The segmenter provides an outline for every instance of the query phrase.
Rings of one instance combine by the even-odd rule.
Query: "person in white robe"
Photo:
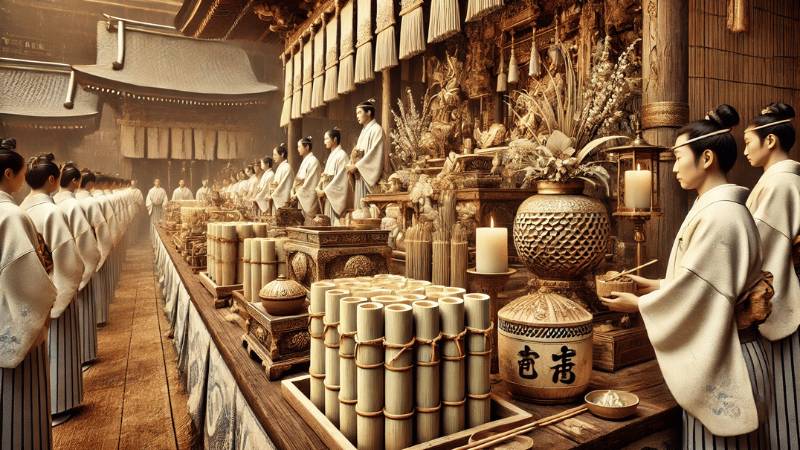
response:
[[[3,406],[0,410],[0,442],[4,448],[28,450],[37,449],[49,450],[52,446],[49,374],[46,337],[52,308],[56,300],[57,291],[46,271],[35,226],[24,210],[16,205],[11,195],[19,191],[24,184],[27,168],[21,155],[14,151],[15,143],[13,139],[0,140],[0,243],[0,333],[3,337],[0,341],[0,396]]]
[[[79,253],[84,264],[84,272],[79,287],[77,307],[79,316],[79,324],[81,332],[82,363],[90,362],[97,358],[97,331],[96,312],[92,287],[90,283],[93,276],[99,268],[101,253],[92,227],[80,202],[76,199],[75,194],[81,183],[81,173],[75,165],[67,164],[62,169],[59,192],[55,195],[54,200],[58,206],[67,217],[69,226],[78,248]]]
[[[270,213],[270,203],[266,200],[270,190],[270,186],[273,180],[275,173],[272,169],[273,159],[270,157],[265,157],[260,160],[260,165],[263,172],[260,179],[254,200],[256,203],[261,213],[268,214]]]
[[[356,109],[357,122],[363,126],[356,144],[356,150],[363,152],[363,156],[355,164],[351,162],[348,166],[348,173],[357,175],[354,185],[354,205],[359,205],[362,198],[371,193],[375,188],[383,173],[385,153],[384,142],[384,131],[374,118],[375,116],[374,100],[371,99],[358,105]]]
[[[773,103],[766,106],[760,115],[750,121],[744,132],[745,154],[752,167],[763,167],[764,172],[747,199],[747,206],[755,220],[762,243],[764,258],[763,269],[773,274],[774,295],[772,312],[767,321],[759,326],[771,364],[775,397],[769,411],[770,441],[772,449],[800,450],[800,357],[800,279],[800,163],[789,158],[789,153],[796,140],[796,132],[791,120],[795,115],[792,107],[783,103]]]
[[[179,185],[173,192],[171,200],[173,201],[190,200],[194,200],[191,190],[185,186],[185,181],[180,179]]]
[[[297,201],[303,213],[304,221],[304,225],[308,226],[312,225],[314,217],[320,212],[320,201],[316,194],[316,188],[319,183],[321,169],[319,161],[312,152],[312,140],[310,136],[299,141],[297,145],[297,149],[299,154],[302,159],[301,163],[293,183],[293,194],[291,198],[292,202]]]
[[[49,195],[58,188],[60,177],[59,168],[52,162],[53,154],[31,158],[25,178],[32,191],[20,205],[29,215],[52,255],[53,268],[50,274],[57,291],[56,300],[51,311],[51,324],[47,340],[50,365],[51,415],[61,415],[83,402],[82,358],[81,339],[76,295],[84,273],[84,264],[65,215]]]
[[[151,224],[154,224],[162,220],[163,216],[163,207],[168,198],[165,190],[161,187],[161,183],[159,179],[154,179],[154,185],[148,193],[145,204],[149,215]]]
[[[92,194],[102,209],[111,237],[112,246],[109,255],[101,269],[100,275],[104,285],[102,288],[104,301],[109,304],[113,302],[115,295],[115,290],[117,278],[117,270],[120,257],[120,252],[118,246],[121,236],[121,229],[119,223],[119,219],[114,211],[114,205],[108,191],[110,180],[108,176],[100,174],[96,174],[96,181]]]
[[[195,197],[201,204],[206,205],[211,203],[212,194],[211,190],[208,186],[208,180],[203,180],[201,188],[198,189]]]
[[[324,142],[327,149],[331,152],[326,163],[320,188],[316,190],[317,196],[325,202],[325,214],[330,217],[332,226],[340,225],[340,219],[347,206],[348,200],[351,196],[348,178],[347,167],[349,160],[348,156],[341,146],[341,135],[339,130],[335,128],[326,132]]]
[[[105,266],[111,252],[113,243],[109,227],[105,219],[102,207],[90,192],[94,187],[96,175],[90,171],[83,169],[82,174],[81,188],[77,190],[75,197],[81,204],[94,231],[101,257],[96,271],[92,278],[92,293],[95,306],[96,324],[107,322],[108,317],[110,297],[106,289],[108,282],[104,276],[108,270]]]
[[[246,192],[244,197],[249,203],[253,199],[255,192],[257,186],[260,179],[260,163],[259,166],[259,171],[257,172],[254,164],[249,164],[246,169]]]
[[[698,197],[679,230],[669,257],[666,277],[661,281],[632,276],[638,287],[636,293],[611,292],[614,298],[601,298],[613,310],[630,313],[640,312],[657,357],[661,371],[672,395],[683,409],[683,448],[754,449],[769,449],[767,414],[772,391],[765,350],[756,325],[764,320],[752,293],[760,289],[767,308],[771,291],[762,273],[762,250],[756,225],[745,205],[748,189],[727,183],[726,174],[736,161],[737,147],[729,129],[738,123],[738,115],[732,107],[723,105],[703,120],[694,122],[681,129],[673,149],[676,159],[673,169],[682,188],[697,191]]]
[[[284,146],[280,146],[273,150],[273,161],[278,165],[271,186],[270,194],[267,196],[267,200],[271,200],[273,207],[273,213],[277,213],[277,210],[287,204],[290,198],[294,177],[294,172],[287,160],[288,151]]]

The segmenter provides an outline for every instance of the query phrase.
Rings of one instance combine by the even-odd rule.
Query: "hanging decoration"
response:
[[[316,109],[324,105],[324,85],[325,63],[325,36],[324,19],[319,29],[313,38],[314,58],[312,91],[311,108]]]
[[[467,23],[477,21],[485,17],[492,12],[496,11],[504,6],[504,0],[469,0],[468,3],[465,22]]]
[[[514,33],[512,30],[511,37],[511,50],[508,73],[507,82],[510,84],[516,84],[519,80],[519,74],[518,63],[517,59],[515,55],[515,44]]]
[[[424,2],[421,0],[401,0],[401,10],[399,14],[402,19],[401,24],[399,58],[405,60],[425,52],[425,39],[424,32],[423,11],[422,6]]]
[[[355,75],[354,79],[356,84],[366,83],[374,79],[372,47],[371,20],[371,0],[358,0],[357,23],[358,23],[357,36],[355,70]]]
[[[503,58],[502,45],[500,47],[500,63],[497,81],[497,85],[496,92],[507,92],[507,75],[505,72],[505,63]]]
[[[528,75],[538,77],[541,73],[541,63],[539,54],[536,42],[536,29],[537,28],[533,27],[532,36],[532,46],[530,59],[529,64],[529,68]]]
[[[305,115],[311,112],[312,89],[313,75],[313,40],[309,35],[309,39],[305,44],[303,48],[303,67],[302,90],[301,113]]]
[[[340,12],[341,35],[340,40],[340,44],[341,54],[339,58],[340,63],[338,85],[338,94],[342,95],[350,93],[355,91],[354,72],[354,48],[353,44],[354,0],[349,0],[342,8]]]
[[[428,37],[428,43],[434,43],[443,41],[460,32],[460,13],[458,0],[434,0],[431,7]]]
[[[293,77],[292,109],[291,116],[292,119],[298,119],[302,118],[301,108],[302,76],[302,43],[298,43],[298,51],[294,53],[293,60],[294,60]]]
[[[338,53],[337,49],[338,41],[338,31],[339,7],[337,1],[336,13],[325,27],[327,48],[326,59],[324,93],[323,102],[331,102],[339,99],[337,90],[338,86],[338,72],[337,68],[338,62]]]
[[[376,43],[375,64],[374,71],[378,72],[398,65],[397,50],[395,35],[394,6],[393,4],[394,0],[377,0],[376,25],[376,33],[377,39]]]
[[[280,127],[286,127],[289,125],[291,117],[292,98],[293,86],[293,56],[290,52],[288,55],[282,55],[281,59],[284,71],[284,102],[280,120]]]

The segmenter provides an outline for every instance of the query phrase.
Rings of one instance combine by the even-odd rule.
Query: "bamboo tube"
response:
[[[417,345],[416,350],[416,372],[415,389],[416,427],[415,443],[427,442],[440,436],[440,410],[441,406],[440,387],[440,363],[436,347],[440,339],[440,312],[438,303],[433,301],[418,301],[413,303],[412,308],[414,319]]]
[[[275,240],[270,238],[265,238],[260,240],[261,250],[260,254],[261,270],[261,278],[260,282],[262,287],[277,278],[276,248]]]
[[[287,60],[282,57],[281,59],[284,71],[284,103],[281,115],[280,122],[280,127],[288,127],[291,117],[292,92],[293,64],[291,52],[288,58],[288,65]]]
[[[401,26],[399,56],[400,59],[408,59],[425,52],[425,43],[422,0],[401,0],[401,10],[399,14],[401,18]]]
[[[222,240],[221,253],[222,267],[221,286],[228,286],[236,284],[237,255],[238,243],[237,233],[235,224],[225,224],[222,228],[221,238]]]
[[[372,298],[371,301],[372,302],[380,304],[385,307],[395,304],[399,304],[403,303],[403,298],[399,296],[393,295],[380,295]]]
[[[468,254],[467,232],[465,227],[460,224],[455,224],[451,236],[450,281],[449,285],[455,287],[468,288],[467,266]]]
[[[339,2],[335,2],[335,7],[336,13],[331,19],[325,27],[327,49],[326,54],[325,80],[324,85],[324,94],[323,98],[324,102],[330,102],[340,99],[337,91],[338,87],[338,50],[337,52],[338,40]]]
[[[408,279],[400,275],[388,274],[377,274],[373,276],[373,281],[379,281],[404,282]]]
[[[433,0],[430,12],[430,18],[428,34],[428,43],[434,43],[443,41],[460,32],[460,14],[458,0]]]
[[[251,272],[251,247],[253,238],[248,238],[244,240],[244,252],[243,257],[244,267],[243,292],[244,296],[247,301],[253,301],[252,293]]]
[[[426,300],[425,292],[423,287],[419,287],[417,288],[410,288],[396,289],[394,292],[395,295],[399,295],[404,296],[408,294],[417,294],[422,295]]]
[[[340,25],[341,29],[339,67],[337,93],[341,95],[347,94],[355,91],[354,74],[354,49],[353,45],[354,39],[353,25],[354,21],[354,0],[349,0],[342,8],[340,12]]]
[[[302,88],[302,44],[300,44],[298,50],[293,57],[293,85],[292,102],[291,119],[298,119],[302,118],[301,110]]]
[[[357,282],[355,278],[337,278],[332,280],[332,282],[337,288],[341,288],[345,283],[353,283]]]
[[[371,19],[372,13],[372,0],[357,0],[357,37],[354,82],[357,84],[365,83],[374,80],[372,48],[372,42],[373,38],[372,33]]]
[[[268,229],[268,224],[264,223],[253,223],[253,228],[255,237],[263,238],[267,237]]]
[[[384,447],[384,418],[383,414],[384,402],[384,350],[382,345],[384,330],[383,306],[373,302],[359,304],[357,308],[357,342],[355,350],[355,361],[357,368],[357,449],[362,450],[378,450]]]
[[[398,294],[397,297],[401,298],[403,303],[411,306],[414,302],[419,301],[425,300],[428,298],[423,294],[408,293],[404,294]]]
[[[470,22],[477,21],[485,17],[492,12],[503,7],[504,3],[503,0],[469,0],[467,9],[465,22]]]
[[[284,244],[289,239],[285,238],[276,238],[275,241],[276,257],[278,262],[277,267],[277,272],[278,276],[287,276],[287,265],[286,257],[284,249]]]
[[[372,284],[374,282],[374,278],[371,276],[360,276],[355,278],[357,282],[368,283]]]
[[[261,240],[264,238],[255,238],[249,239],[250,245],[250,256],[251,262],[250,267],[251,273],[250,277],[252,301],[260,301],[259,293],[264,284],[262,284],[261,255]]]
[[[207,247],[206,252],[207,268],[206,273],[209,279],[214,280],[216,275],[215,272],[214,247],[215,243],[214,228],[214,223],[207,223]]]
[[[324,386],[325,370],[325,352],[324,335],[325,297],[326,292],[334,288],[333,284],[327,283],[316,282],[311,285],[311,289],[309,313],[309,333],[311,338],[310,347],[310,359],[309,374],[311,375],[310,386],[310,398],[312,402],[320,411],[325,411],[325,390]]]
[[[310,38],[304,45],[303,50],[303,77],[302,86],[301,109],[301,113],[304,115],[310,113],[312,109],[311,105],[313,74],[313,39]]]
[[[256,237],[255,236],[252,223],[241,222],[236,224],[236,228],[237,236],[239,241],[237,247],[237,263],[236,284],[244,284],[244,239]]]
[[[490,422],[491,401],[489,397],[491,390],[490,380],[491,364],[491,333],[492,329],[491,310],[491,297],[481,293],[470,293],[464,295],[465,318],[467,333],[465,345],[467,354],[466,361],[466,389],[467,393],[466,412],[466,427],[471,428]]]
[[[377,0],[376,23],[376,31],[375,72],[379,72],[383,70],[397,66],[399,63],[397,56],[397,48],[395,40],[394,0]]]
[[[384,308],[385,322],[385,431],[385,450],[399,450],[413,445],[413,419],[414,407],[413,374],[414,359],[413,352],[413,318],[412,307],[406,304],[395,304]]]
[[[218,285],[222,285],[222,272],[223,268],[222,263],[222,244],[221,240],[222,234],[222,229],[223,223],[215,223],[214,226],[214,231],[215,239],[214,244],[215,266],[215,271],[214,282]]]
[[[358,305],[367,302],[367,298],[359,297],[345,297],[340,300],[340,321],[339,330],[340,334],[339,361],[340,382],[339,401],[339,427],[344,436],[354,445],[357,441],[356,424],[357,376],[357,371],[354,358],[357,310]]]
[[[438,300],[441,314],[442,340],[442,367],[441,372],[442,388],[442,435],[446,436],[465,429],[465,365],[464,338],[465,334],[464,313],[464,300],[453,297],[444,297]]]
[[[325,353],[325,415],[335,426],[339,427],[339,413],[340,405],[338,399],[340,387],[340,376],[339,357],[340,337],[338,327],[340,323],[340,299],[350,294],[348,290],[337,289],[327,290],[325,297],[324,337]]]
[[[353,289],[353,295],[355,296],[364,297],[370,300],[377,296],[381,296],[392,295],[392,291],[388,289],[376,288],[371,286],[369,287],[361,288],[357,288]]]
[[[431,284],[426,286],[425,286],[424,290],[426,296],[430,297],[436,294],[441,294],[447,286],[441,285]],[[438,300],[439,296],[435,299]]]
[[[314,56],[314,67],[311,106],[312,110],[324,106],[324,85],[325,63],[325,27],[321,26],[313,38]]]
[[[417,288],[421,287],[424,291],[424,288],[433,284],[431,281],[421,280],[415,280],[411,279],[406,281],[406,288],[412,289],[413,288]]]

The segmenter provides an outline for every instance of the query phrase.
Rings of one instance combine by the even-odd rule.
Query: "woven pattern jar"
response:
[[[302,285],[295,281],[286,279],[284,275],[280,275],[278,278],[267,284],[263,287],[259,293],[262,305],[268,314],[275,316],[281,316],[294,315],[299,313],[307,297],[307,291]]]

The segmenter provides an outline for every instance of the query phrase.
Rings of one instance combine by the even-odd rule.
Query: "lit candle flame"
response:
[[[641,163],[637,164],[637,170],[641,170],[640,164]]]
[[[490,223],[490,227],[492,227],[493,229],[494,225],[493,216],[492,218],[491,216]]]

